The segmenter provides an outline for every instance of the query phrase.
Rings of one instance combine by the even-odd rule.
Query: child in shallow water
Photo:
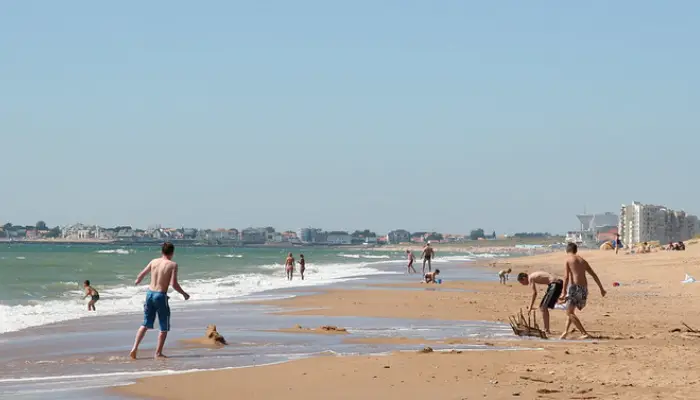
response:
[[[83,300],[89,296],[92,298],[88,304],[88,311],[96,311],[95,307],[95,303],[99,300],[99,294],[91,285],[89,280],[85,280],[84,283],[85,293],[85,297],[84,295]]]
[[[437,277],[440,273],[440,271],[441,270],[437,269],[433,272],[427,273],[425,275],[425,283],[437,283]]]

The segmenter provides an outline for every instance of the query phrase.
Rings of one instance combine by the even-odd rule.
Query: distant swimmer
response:
[[[424,275],[425,283],[437,283],[437,277],[440,273],[440,270],[436,268],[435,272],[428,273]]]
[[[172,261],[175,249],[173,243],[167,242],[162,245],[162,257],[153,260],[141,271],[134,284],[138,285],[150,271],[150,283],[144,306],[144,319],[143,324],[137,332],[133,348],[130,353],[131,359],[136,359],[138,348],[148,329],[153,329],[156,316],[157,314],[160,330],[157,346],[155,353],[155,358],[164,358],[163,349],[170,326],[170,311],[167,292],[171,283],[174,290],[180,293],[186,301],[190,297],[181,287],[178,281],[178,264]]]
[[[507,280],[508,282],[509,275],[512,271],[511,267],[506,270],[501,270],[498,274],[500,283],[502,284],[506,284]]]
[[[421,256],[423,260],[423,267],[422,271],[425,276],[425,271],[426,263],[427,261],[428,267],[428,272],[432,271],[431,265],[431,261],[434,257],[435,252],[431,245],[430,241],[429,240],[424,248]]]
[[[85,296],[82,298],[85,299],[88,297],[92,297],[88,304],[88,311],[95,311],[95,304],[99,299],[99,293],[92,287],[90,281],[85,279],[84,284],[85,292]]]
[[[287,279],[291,281],[293,277],[294,268],[295,262],[295,260],[292,253],[290,252],[287,257],[285,263],[285,267],[287,278]]]
[[[568,257],[566,264],[566,277],[564,283],[564,292],[563,296],[566,300],[567,323],[561,339],[566,339],[572,322],[582,335],[580,339],[586,339],[590,337],[575,314],[576,309],[581,310],[586,306],[588,294],[588,284],[586,274],[590,274],[598,286],[602,297],[605,297],[606,293],[597,275],[586,260],[577,254],[577,245],[574,243],[569,243],[566,250]]]
[[[304,274],[305,270],[305,259],[303,254],[300,254],[300,258],[299,262],[301,279],[304,280],[305,278]]]
[[[408,259],[408,263],[407,267],[408,271],[406,271],[410,274],[413,273],[417,273],[417,272],[413,266],[413,265],[415,261],[415,257],[411,250],[406,249],[406,251]]]

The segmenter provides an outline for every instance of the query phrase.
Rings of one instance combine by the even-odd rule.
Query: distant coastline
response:
[[[408,250],[420,253],[425,243],[379,244],[362,245],[350,244],[295,243],[289,242],[273,242],[262,244],[244,244],[239,242],[215,243],[199,242],[195,240],[183,239],[175,239],[172,242],[177,246],[212,248],[266,248],[277,249],[304,248],[335,249],[345,251],[390,252],[404,252]],[[435,243],[433,246],[437,252],[462,253],[505,253],[529,255],[553,251],[553,241],[542,241],[538,243],[533,240],[479,240],[459,243]],[[116,240],[84,239],[80,240],[70,239],[38,239],[8,240],[0,237],[0,244],[35,245],[45,245],[50,244],[79,246],[132,247],[146,247],[159,246],[165,240]]]
[[[339,244],[303,243],[279,242],[275,242],[260,244],[248,244],[232,242],[226,243],[213,243],[199,242],[195,240],[179,239],[169,240],[176,245],[183,246],[223,248],[327,248],[350,249],[367,250],[383,246],[378,245],[361,245],[351,244],[347,245]],[[136,246],[156,246],[162,244],[165,240],[128,240],[74,239],[32,239],[10,240],[4,238],[0,238],[0,244],[29,244],[33,245],[48,244],[73,245],[91,245],[114,246],[123,246],[127,247]]]

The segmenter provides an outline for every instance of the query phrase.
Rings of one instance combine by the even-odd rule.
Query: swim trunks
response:
[[[165,332],[170,331],[170,311],[167,293],[148,290],[146,296],[146,300],[144,304],[144,319],[143,326],[149,329],[153,329],[156,315],[157,315],[160,328],[160,331]]]
[[[574,284],[569,286],[567,297],[567,307],[573,306],[581,310],[586,306],[588,292],[587,288],[579,285]]]
[[[96,295],[92,295],[91,298],[92,301],[95,302],[99,300],[99,294],[94,294]]]
[[[540,309],[547,308],[554,309],[561,294],[563,289],[563,281],[558,279],[549,284],[540,304]]]

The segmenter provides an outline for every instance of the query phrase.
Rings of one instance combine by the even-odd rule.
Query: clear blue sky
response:
[[[46,219],[49,225],[72,223],[237,227],[273,225],[281,229],[311,225],[329,229],[369,228],[384,231],[394,228],[464,232],[477,227],[504,232],[527,230],[563,231],[577,226],[574,214],[583,211],[618,211],[621,203],[636,200],[699,212],[700,186],[695,183],[700,102],[700,1],[368,1],[68,1],[6,1],[0,8],[0,139],[4,167],[0,169],[0,219],[23,225]]]

